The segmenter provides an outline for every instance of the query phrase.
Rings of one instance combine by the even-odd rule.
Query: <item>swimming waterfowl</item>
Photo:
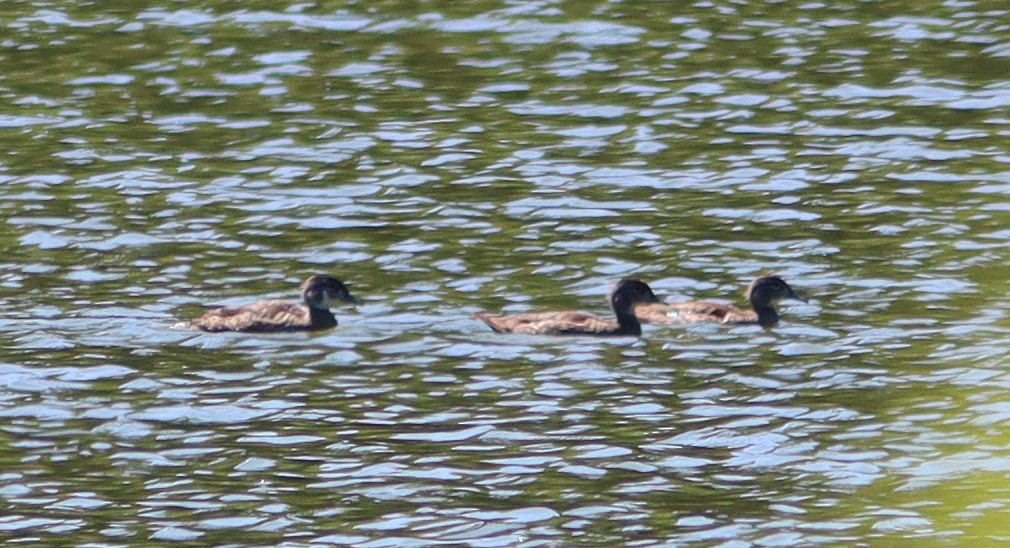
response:
[[[616,283],[610,293],[609,299],[617,321],[602,318],[590,313],[578,311],[565,311],[535,312],[504,316],[494,316],[484,312],[474,314],[475,318],[481,320],[497,332],[548,335],[637,336],[641,336],[641,325],[634,312],[635,304],[660,302],[647,284],[637,279],[625,278]]]
[[[640,304],[635,307],[635,314],[643,323],[674,324],[705,322],[731,324],[758,324],[766,327],[777,323],[779,316],[773,305],[776,300],[788,298],[807,302],[806,298],[791,288],[784,280],[776,276],[769,276],[756,279],[749,286],[745,294],[754,310],[742,310],[733,306],[703,301],[693,301],[667,304],[661,303],[652,303]]]
[[[256,302],[245,306],[226,307],[210,311],[189,323],[190,327],[211,332],[231,331],[260,332],[309,330],[332,328],[337,325],[337,320],[329,310],[331,301],[358,302],[349,292],[345,284],[335,278],[324,275],[312,275],[301,284],[300,289],[304,304],[273,300]]]

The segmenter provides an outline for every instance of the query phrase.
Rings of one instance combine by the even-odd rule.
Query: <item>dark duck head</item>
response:
[[[346,285],[339,280],[330,276],[317,274],[309,277],[300,286],[301,293],[305,303],[311,308],[328,309],[334,301],[338,301],[350,303],[360,303],[358,299],[351,295]]]
[[[745,293],[745,297],[748,299],[758,316],[758,323],[765,325],[770,325],[778,322],[778,315],[773,305],[778,299],[793,299],[808,303],[807,297],[797,292],[778,276],[767,276],[758,278],[752,282]]]
[[[616,282],[610,293],[610,304],[616,316],[620,331],[626,334],[641,335],[641,326],[639,320],[635,314],[635,306],[639,304],[660,302],[650,287],[643,281],[633,278],[624,278]]]

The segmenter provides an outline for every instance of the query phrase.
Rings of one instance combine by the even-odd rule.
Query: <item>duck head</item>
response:
[[[301,284],[301,293],[305,301],[310,307],[319,308],[328,308],[333,301],[339,301],[351,303],[359,303],[358,299],[351,295],[346,285],[338,279],[325,275],[312,275]]]
[[[611,305],[615,312],[630,311],[636,304],[647,303],[657,303],[661,302],[648,285],[643,281],[633,278],[624,278],[616,282],[610,293],[610,299]]]
[[[805,302],[809,302],[807,298],[793,289],[783,280],[777,276],[759,277],[751,283],[746,292],[746,296],[755,308],[764,308],[770,306],[771,303],[779,299],[793,299]]]

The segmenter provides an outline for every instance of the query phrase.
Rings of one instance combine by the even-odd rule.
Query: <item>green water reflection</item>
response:
[[[1,537],[39,543],[302,543],[402,546],[442,542],[483,546],[586,544],[980,546],[1004,543],[1007,308],[1006,108],[1010,101],[1004,7],[997,2],[775,3],[581,2],[324,2],[284,5],[268,2],[11,4],[0,18],[3,159],[0,165],[0,287],[0,387]],[[736,302],[750,278],[778,271],[815,301],[781,308],[785,322],[774,329],[704,327],[648,329],[641,341],[507,337],[493,334],[469,316],[473,311],[578,308],[605,313],[604,293],[612,279],[638,274],[669,298],[719,298]],[[169,328],[211,306],[293,296],[308,271],[327,271],[347,280],[367,304],[337,310],[341,325],[331,332],[269,336],[205,335]]]

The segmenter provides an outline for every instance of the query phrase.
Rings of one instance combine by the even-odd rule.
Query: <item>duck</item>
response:
[[[236,331],[245,332],[307,331],[331,328],[337,326],[337,320],[329,308],[333,300],[354,303],[360,302],[351,295],[347,287],[342,281],[327,275],[315,274],[304,280],[300,287],[303,303],[288,302],[275,300],[261,301],[242,306],[226,307],[212,310],[189,322],[189,327],[208,332]]]
[[[797,292],[779,276],[766,276],[755,279],[747,288],[745,296],[751,304],[753,310],[743,310],[730,305],[701,301],[692,301],[666,304],[659,302],[637,304],[634,311],[641,322],[660,324],[677,324],[702,322],[728,324],[756,324],[767,327],[777,323],[780,317],[772,304],[779,299],[791,299],[807,302],[807,298]]]
[[[643,281],[632,278],[623,278],[615,283],[609,295],[609,300],[617,321],[580,311],[556,311],[523,313],[514,315],[492,315],[485,312],[474,313],[474,318],[484,322],[495,332],[546,335],[634,336],[640,336],[642,331],[641,324],[634,312],[635,305],[641,303],[659,303],[658,299],[649,286]]]

